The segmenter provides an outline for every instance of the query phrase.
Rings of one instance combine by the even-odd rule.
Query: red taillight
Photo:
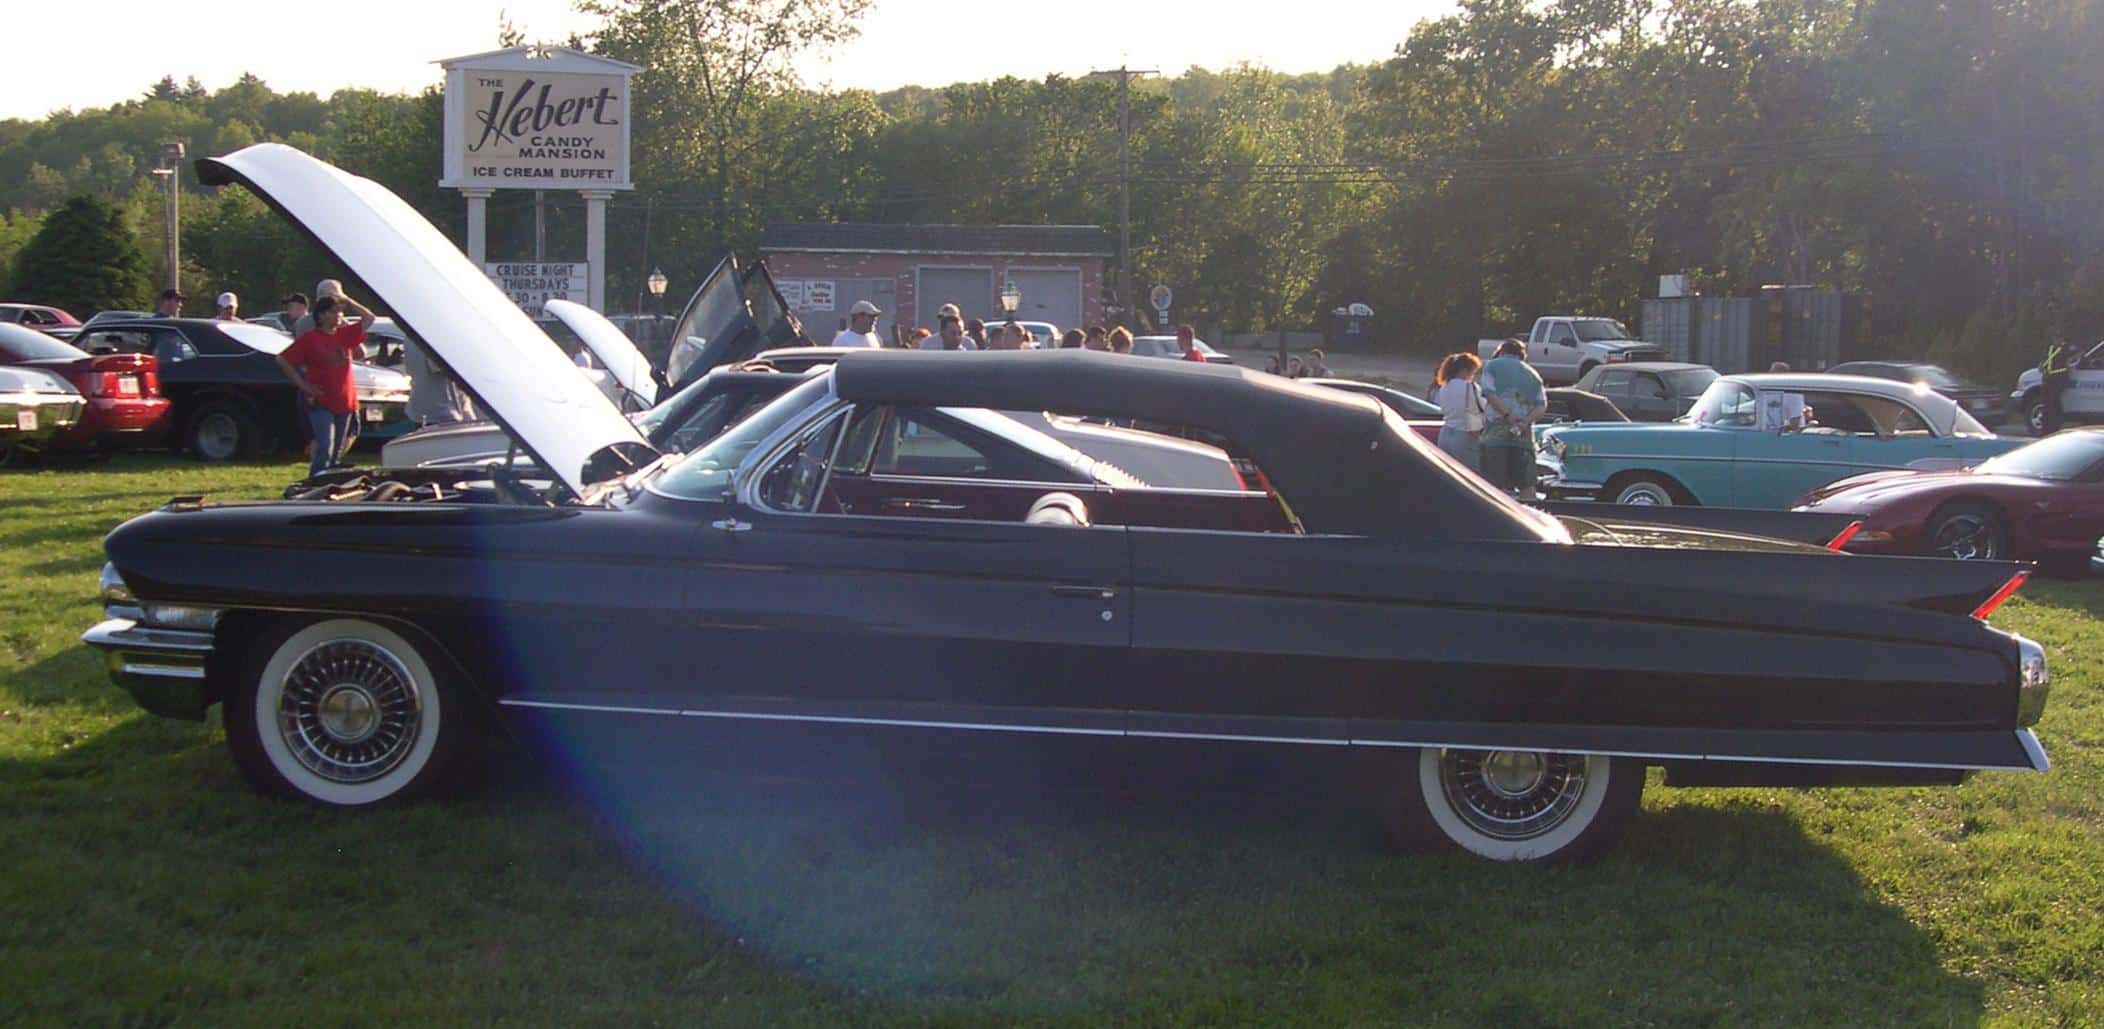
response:
[[[156,369],[150,368],[142,375],[142,395],[149,397],[157,397],[161,395],[161,388]]]
[[[1838,552],[1843,550],[1846,544],[1862,531],[1864,524],[1860,519],[1852,522],[1826,544],[1826,549]]]
[[[2030,571],[2020,571],[2011,577],[2007,583],[1972,612],[1972,617],[1984,621],[2016,592],[2028,579]]]
[[[97,377],[96,395],[109,396],[119,395],[121,391],[121,376],[114,372],[102,372]]]

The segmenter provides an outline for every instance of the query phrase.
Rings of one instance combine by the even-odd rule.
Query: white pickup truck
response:
[[[1668,357],[1661,347],[1635,339],[1624,325],[1613,319],[1596,317],[1548,316],[1537,319],[1528,340],[1528,361],[1548,384],[1572,384],[1597,365],[1638,360],[1663,360]],[[1487,361],[1503,341],[1499,339],[1478,340],[1479,355]]]

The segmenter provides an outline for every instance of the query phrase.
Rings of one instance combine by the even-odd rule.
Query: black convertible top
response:
[[[1310,532],[1422,538],[1539,540],[1543,530],[1524,510],[1494,495],[1478,480],[1453,469],[1410,432],[1389,430],[1380,403],[1363,395],[1297,383],[1279,376],[1230,366],[1063,349],[1054,351],[930,351],[849,353],[840,358],[833,373],[835,394],[848,402],[1047,411],[1192,425],[1225,437],[1258,463]]]

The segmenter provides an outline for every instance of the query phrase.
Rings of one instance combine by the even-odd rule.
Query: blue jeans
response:
[[[339,460],[349,445],[351,437],[351,424],[356,412],[334,413],[318,405],[309,405],[305,411],[314,443],[310,464],[310,477],[317,475]]]
[[[1481,473],[1479,434],[1454,426],[1443,425],[1438,436],[1438,447],[1472,471]]]

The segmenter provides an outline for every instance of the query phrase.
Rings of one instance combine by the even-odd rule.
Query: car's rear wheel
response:
[[[1643,763],[1627,758],[1539,751],[1425,748],[1403,769],[1402,782],[1394,784],[1387,813],[1390,831],[1405,843],[1433,842],[1491,860],[1517,862],[1572,862],[1593,859],[1612,846],[1639,805],[1644,779]]]
[[[1924,548],[1929,555],[1962,560],[1994,560],[2006,557],[2010,549],[2006,526],[2000,514],[1989,505],[1977,502],[1958,502],[1940,509],[1929,519],[1924,534]]]
[[[469,720],[456,702],[459,695],[418,647],[392,628],[364,619],[334,618],[285,626],[265,635],[255,646],[245,672],[226,700],[227,743],[244,777],[257,789],[327,806],[358,807],[409,797],[428,790],[461,748]]]
[[[259,432],[253,420],[244,412],[229,404],[215,403],[203,407],[191,419],[186,433],[189,450],[199,459],[210,462],[220,462],[251,455],[259,442]]]
[[[1609,491],[1615,504],[1642,506],[1671,506],[1685,502],[1683,493],[1670,482],[1662,478],[1645,475],[1638,475],[1621,480],[1614,484]]]

